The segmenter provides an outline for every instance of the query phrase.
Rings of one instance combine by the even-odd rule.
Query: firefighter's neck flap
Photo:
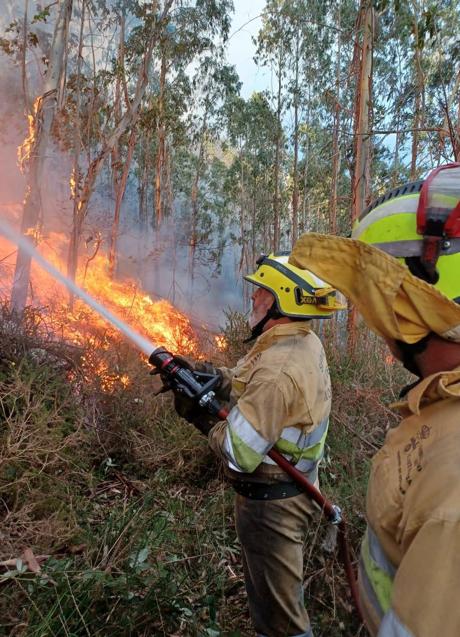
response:
[[[300,237],[294,247],[289,260],[290,264],[300,268],[307,268],[340,291],[353,302],[369,327],[375,332],[385,338],[415,344],[432,331],[447,340],[460,342],[460,306],[448,298],[433,286],[411,274],[407,266],[377,248],[352,239],[323,235],[316,233],[307,233]]]

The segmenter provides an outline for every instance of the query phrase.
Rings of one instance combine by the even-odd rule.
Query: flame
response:
[[[33,241],[35,244],[39,242],[41,235],[41,231],[39,227],[35,226],[31,227],[30,227],[25,230],[24,235],[29,237],[34,240]]]
[[[28,134],[21,145],[18,146],[17,153],[18,165],[22,174],[24,173],[27,162],[30,160],[36,141],[39,118],[41,113],[43,97],[39,95],[36,99],[33,106],[33,113],[28,115]]]
[[[216,335],[214,338],[215,344],[217,348],[221,351],[225,351],[227,350],[229,345],[228,341],[225,336],[221,334],[222,335]]]
[[[154,300],[131,279],[111,280],[108,274],[106,257],[101,253],[86,261],[81,259],[78,284],[131,327],[158,346],[197,358],[201,358],[198,338],[188,317],[166,300]],[[125,373],[110,374],[108,362],[97,355],[112,348],[115,342],[122,342],[122,336],[99,315],[80,300],[75,300],[72,311],[69,310],[69,298],[66,290],[36,264],[32,262],[31,275],[31,301],[33,305],[47,308],[46,319],[50,328],[58,335],[78,346],[84,346],[88,353],[83,361],[91,372],[101,377],[101,388],[110,389],[118,383],[125,387],[131,382]],[[66,255],[67,239],[63,234],[51,232],[39,236],[38,251],[60,271],[66,271],[60,255]],[[6,296],[9,292],[13,277],[16,248],[0,236],[0,294]]]
[[[71,199],[75,199],[77,195],[77,180],[75,168],[73,168],[70,175],[69,184],[71,196]]]
[[[200,358],[198,340],[188,317],[166,300],[155,301],[131,279],[113,280],[108,275],[106,257],[97,251],[80,259],[79,278],[76,282],[98,301],[117,315],[132,328],[156,345],[162,346],[174,352],[178,352]],[[101,380],[101,387],[110,390],[118,383],[126,387],[131,381],[126,374],[114,374],[110,371],[108,362],[96,353],[106,351],[121,337],[114,327],[108,325],[104,319],[78,299],[74,301],[70,312],[68,293],[47,273],[32,261],[30,289],[32,304],[49,308],[49,319],[52,330],[74,344],[85,346],[84,365]],[[44,235],[41,228],[29,228],[27,234],[32,237],[40,253],[58,269],[65,272],[64,257],[67,253],[67,242],[66,236],[52,231]],[[22,173],[35,152],[43,107],[43,96],[38,96],[34,103],[32,113],[28,115],[28,134],[17,150],[18,165]],[[11,288],[13,277],[16,247],[0,237],[0,295],[7,297]],[[74,167],[69,180],[71,198],[77,200],[79,187],[79,173]],[[2,215],[18,220],[21,212],[20,207],[13,205],[2,211]],[[78,209],[83,204],[78,201]]]

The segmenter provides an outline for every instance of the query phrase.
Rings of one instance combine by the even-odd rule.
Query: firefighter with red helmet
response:
[[[303,235],[295,245],[290,258],[291,265],[310,269],[339,290],[355,304],[369,327],[385,340],[394,354],[419,379],[406,390],[396,408],[404,417],[398,427],[389,431],[382,448],[373,459],[366,504],[368,527],[362,543],[359,572],[361,606],[369,632],[374,637],[457,637],[460,633],[460,613],[453,602],[460,583],[460,164],[449,164],[435,169],[425,180],[404,186],[383,195],[366,210],[353,229],[353,239],[313,234]]]

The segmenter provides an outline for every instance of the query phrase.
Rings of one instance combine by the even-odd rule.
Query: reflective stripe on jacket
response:
[[[273,465],[277,464],[265,455],[273,447],[295,463],[295,468],[304,473],[315,473],[318,464],[324,453],[324,445],[328,428],[328,418],[320,423],[317,428],[309,434],[303,434],[298,427],[285,427],[281,432],[279,440],[274,445],[268,440],[264,439],[243,415],[236,405],[230,412],[227,420],[229,424],[227,428],[223,448],[231,469],[241,472],[252,472],[261,462]]]
[[[460,374],[458,370],[435,374],[423,380],[409,392],[405,401],[397,406],[406,417],[399,426],[389,432],[382,448],[373,459],[367,498],[368,528],[362,543],[359,574],[361,604],[369,632],[374,637],[432,637],[436,635],[455,637],[460,636],[460,612],[455,606],[456,595],[460,588]]]
[[[306,322],[293,322],[275,326],[260,336],[251,350],[232,371],[232,401],[234,405],[226,421],[217,424],[210,433],[210,446],[224,459],[233,479],[243,478],[241,474],[250,474],[257,479],[271,478],[278,479],[285,475],[266,454],[273,446],[295,464],[296,468],[316,479],[318,464],[324,453],[324,446],[327,433],[331,394],[329,373],[322,344]]]

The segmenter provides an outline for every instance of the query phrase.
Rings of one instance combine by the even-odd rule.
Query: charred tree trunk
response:
[[[72,0],[61,0],[58,11],[52,45],[50,51],[50,57],[42,94],[36,99],[33,114],[30,118],[30,133],[27,141],[31,146],[22,159],[29,162],[29,171],[25,195],[21,228],[21,233],[30,240],[35,240],[37,235],[42,214],[41,199],[41,187],[44,175],[44,167],[47,150],[51,142],[51,129],[55,112],[56,102],[64,65],[65,50],[68,38],[69,26],[72,10]],[[11,299],[11,306],[17,313],[22,313],[26,304],[30,278],[31,256],[19,247],[14,276]]]

